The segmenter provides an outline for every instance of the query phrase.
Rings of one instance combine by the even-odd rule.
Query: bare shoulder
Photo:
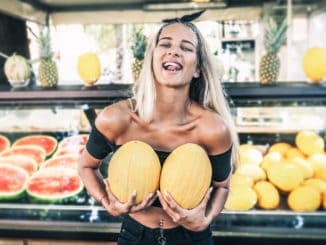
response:
[[[222,153],[226,151],[230,148],[232,144],[232,140],[229,127],[226,124],[226,123],[220,115],[212,111],[208,110],[203,110],[203,112],[200,120],[199,131],[199,138],[201,143],[205,146],[208,153],[212,155],[218,154]]]
[[[110,105],[104,108],[98,115],[96,119],[95,124],[98,130],[109,139],[113,142],[126,130],[130,123],[131,119],[130,113],[131,113],[130,103],[126,100],[123,100],[116,103]]]

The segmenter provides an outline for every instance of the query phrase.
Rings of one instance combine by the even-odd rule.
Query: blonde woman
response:
[[[192,21],[203,12],[165,21],[149,43],[145,56],[143,69],[133,89],[134,94],[132,98],[108,106],[98,115],[87,144],[79,163],[79,173],[89,193],[113,216],[124,216],[118,241],[118,245],[131,244],[213,244],[213,240],[210,225],[223,209],[228,193],[229,178],[232,171],[232,159],[236,158],[238,146],[238,139],[233,123],[214,64],[214,57],[210,53],[202,36]],[[151,145],[158,155],[163,166],[165,158],[177,147],[186,143],[195,143],[201,145],[207,152],[211,161],[213,172],[212,183],[204,198],[198,206],[190,210],[182,209],[169,195],[166,202],[162,197],[160,192],[150,194],[144,202],[134,205],[136,194],[132,195],[127,203],[121,203],[115,198],[110,189],[109,182],[104,186],[103,178],[98,170],[101,160],[109,153],[130,140],[141,140]]]

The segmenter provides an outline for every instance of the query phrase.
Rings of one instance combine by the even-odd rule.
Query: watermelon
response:
[[[34,145],[26,145],[24,146],[16,146],[9,149],[1,153],[0,152],[0,157],[10,156],[15,155],[22,155],[33,158],[36,162],[37,162],[38,166],[44,161],[46,157],[46,153],[44,149],[38,146]]]
[[[53,157],[54,157],[70,154],[81,154],[81,153],[85,147],[84,145],[73,145],[69,146],[63,147],[58,147],[58,150],[54,153]]]
[[[16,200],[20,198],[24,195],[28,180],[29,177],[27,172],[23,169],[19,167],[13,165],[7,164],[0,164],[0,200]]]
[[[75,154],[72,154],[68,155],[64,155],[56,157],[52,157],[52,158],[44,162],[41,166],[41,168],[56,167],[65,167],[75,169],[77,169],[77,165],[79,157],[79,156]]]
[[[9,139],[5,136],[4,135],[0,135],[0,152],[4,152],[3,151],[8,149],[10,147],[10,143]]]
[[[64,148],[70,146],[82,145],[85,146],[88,140],[89,135],[87,134],[80,134],[76,135],[73,135],[62,139],[59,144],[58,148]]]
[[[14,165],[22,168],[27,171],[30,177],[37,169],[38,167],[38,165],[35,159],[32,158],[24,155],[21,155],[17,154],[19,155],[14,155],[2,157],[0,157],[0,164],[4,164],[2,163]]]
[[[83,183],[76,170],[70,168],[62,167],[49,167],[47,168],[42,168],[31,177],[28,183],[27,188],[27,193],[29,197],[38,202],[47,203],[53,203],[64,202],[68,200],[73,200],[77,198],[78,194],[82,192],[84,187]]]
[[[57,141],[54,137],[46,135],[30,135],[18,139],[13,143],[13,147],[27,145],[35,145],[41,147],[45,150],[46,154],[46,156],[49,156],[56,150],[58,142]]]

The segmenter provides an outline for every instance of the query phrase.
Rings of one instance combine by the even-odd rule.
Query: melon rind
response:
[[[13,192],[7,193],[9,192],[4,192],[0,190],[0,201],[8,201],[17,200],[21,198],[25,195],[25,190],[26,190],[29,177],[28,172],[23,169],[19,167],[4,163],[0,165],[0,168],[8,168],[13,170],[19,172],[24,175],[25,179],[25,183],[22,186],[20,190]]]
[[[62,167],[51,167],[47,168],[43,168],[34,174],[30,179],[27,185],[26,191],[28,196],[33,200],[39,203],[59,203],[68,202],[76,199],[79,195],[84,189],[83,183],[76,170],[68,168]],[[33,181],[37,178],[42,178],[40,177],[46,178],[50,186],[51,184],[51,177],[69,177],[78,179],[79,185],[77,189],[68,193],[48,194],[43,194],[30,190],[30,186]]]
[[[58,142],[54,137],[47,135],[28,135],[30,136],[25,136],[16,140],[12,145],[13,147],[27,145],[36,145],[43,148],[45,150],[46,154],[47,157],[54,153],[57,148]],[[51,145],[48,144],[50,143]]]
[[[44,161],[46,157],[46,153],[44,149],[42,147],[35,145],[21,145],[23,146],[18,146],[12,147],[0,153],[1,158],[2,157],[6,156],[19,155],[23,154],[24,155],[33,158],[37,163],[39,165]]]
[[[1,149],[0,147],[0,152],[2,152],[8,149],[9,149],[9,148],[11,144],[10,140],[5,136],[4,135],[0,135],[0,144],[2,141],[5,145],[6,146]]]

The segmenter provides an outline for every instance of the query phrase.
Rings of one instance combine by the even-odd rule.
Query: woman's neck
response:
[[[177,125],[181,125],[186,124],[189,120],[189,110],[191,106],[191,101],[188,95],[188,91],[185,89],[165,88],[161,89],[157,92],[155,105],[154,108],[153,122],[160,124]]]

